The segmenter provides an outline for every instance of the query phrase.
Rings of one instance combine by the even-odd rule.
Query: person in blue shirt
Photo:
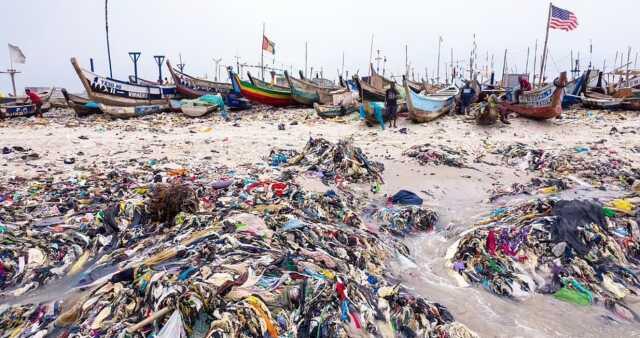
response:
[[[464,86],[461,91],[461,113],[463,114],[467,114],[470,106],[476,94],[475,89],[470,86],[470,82],[466,81]]]

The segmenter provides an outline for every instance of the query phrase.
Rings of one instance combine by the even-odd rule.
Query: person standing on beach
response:
[[[464,87],[462,88],[461,101],[462,106],[461,107],[461,113],[466,115],[468,112],[470,106],[475,95],[476,94],[474,89],[470,85],[470,81],[466,81]]]
[[[392,82],[390,88],[386,90],[385,95],[385,107],[387,108],[387,112],[389,120],[389,128],[391,128],[393,123],[393,127],[396,128],[397,116],[397,100],[398,92],[395,87],[395,83]]]
[[[43,102],[41,98],[34,92],[33,92],[29,89],[25,89],[25,92],[27,96],[29,101],[34,105],[35,105],[35,109],[36,117],[38,117],[42,118],[43,116],[41,108],[42,108]]]

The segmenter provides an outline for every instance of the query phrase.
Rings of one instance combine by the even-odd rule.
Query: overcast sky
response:
[[[235,64],[234,56],[239,54],[241,62],[259,65],[262,23],[266,23],[266,35],[276,43],[275,66],[292,65],[294,71],[304,67],[304,44],[309,41],[309,66],[318,69],[322,66],[326,77],[335,78],[345,52],[345,69],[352,73],[358,70],[364,75],[369,58],[371,36],[374,35],[374,48],[387,58],[387,73],[399,74],[405,70],[404,45],[408,44],[409,60],[417,75],[423,76],[426,67],[431,75],[436,69],[438,35],[443,36],[441,73],[454,48],[454,60],[468,60],[475,32],[481,67],[485,64],[486,55],[493,56],[496,72],[501,74],[504,49],[508,49],[509,70],[524,71],[528,46],[531,50],[529,69],[533,66],[533,49],[536,38],[540,55],[544,38],[548,1],[536,0],[415,1],[283,0],[220,1],[214,0],[109,0],[110,39],[114,78],[125,79],[134,70],[127,52],[142,51],[139,74],[142,78],[157,79],[157,69],[152,55],[164,54],[176,64],[180,52],[186,65],[185,72],[193,75],[213,77],[213,58],[223,58],[222,64]],[[17,87],[55,85],[77,91],[82,87],[69,62],[69,57],[76,56],[85,68],[89,68],[89,58],[94,58],[97,73],[108,74],[103,0],[3,0],[0,25],[0,69],[9,68],[7,43],[18,45],[27,56],[27,64],[16,66],[22,73],[17,76]],[[556,0],[555,5],[572,11],[578,16],[579,28],[571,33],[552,29],[549,41],[551,56],[547,70],[550,75],[569,68],[571,48],[576,56],[579,50],[584,65],[588,64],[589,42],[593,40],[593,63],[601,69],[605,57],[609,68],[617,51],[624,51],[626,60],[627,47],[632,46],[632,63],[640,46],[638,14],[640,10],[640,0]],[[11,87],[8,75],[0,76],[0,90],[7,92]],[[273,63],[273,57],[267,56],[265,62]]]

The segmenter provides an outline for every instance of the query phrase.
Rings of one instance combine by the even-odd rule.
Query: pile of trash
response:
[[[354,146],[352,139],[343,139],[333,143],[323,138],[310,138],[302,151],[292,157],[295,153],[290,151],[288,153],[282,150],[272,151],[268,159],[270,163],[274,163],[283,164],[282,159],[287,159],[285,166],[289,166],[302,167],[305,172],[312,173],[321,178],[324,183],[346,181],[352,183],[370,183],[383,182],[382,172],[384,171],[384,166],[382,163],[368,160],[363,151],[358,147]]]
[[[614,150],[602,146],[566,148],[556,151],[533,148],[521,143],[516,143],[494,150],[494,154],[501,155],[504,162],[512,166],[520,167],[521,169],[540,173],[541,177],[558,179],[567,178],[575,184],[587,184],[599,188],[608,185],[613,185],[628,189],[632,186],[634,182],[640,180],[640,168],[630,159],[621,158]]]
[[[366,336],[475,337],[473,333],[454,319],[444,306],[413,295],[385,271],[390,257],[409,254],[405,245],[382,232],[371,232],[353,208],[355,199],[348,190],[330,190],[324,193],[305,192],[288,175],[263,169],[240,173],[224,167],[214,169],[208,164],[189,163],[189,168],[163,166],[160,160],[152,166],[141,164],[127,175],[96,174],[94,181],[102,181],[86,188],[86,201],[60,212],[64,217],[29,234],[35,243],[65,239],[75,255],[64,259],[73,265],[60,271],[80,273],[82,278],[74,288],[83,290],[74,302],[62,306],[62,298],[33,304],[0,305],[0,326],[8,336],[44,336],[48,334],[79,336],[115,336],[198,337],[245,336],[278,337],[284,336],[317,337]],[[374,178],[378,169],[366,160],[360,150],[344,143],[332,145],[322,141],[311,142],[295,163],[351,177],[359,167],[357,179]],[[10,231],[0,233],[2,244],[15,239],[39,219],[16,222],[30,213],[22,204],[8,206],[25,213],[9,222],[4,215],[18,213],[2,211],[1,224],[12,223]],[[27,249],[23,265],[51,273],[52,267],[43,263],[42,253]],[[59,191],[60,185],[53,184],[48,188],[28,195],[30,199],[41,200],[45,193],[59,196],[62,202],[78,185]]]
[[[364,212],[367,219],[371,220],[380,225],[380,230],[387,232],[395,236],[403,237],[417,231],[428,232],[433,231],[439,219],[438,213],[431,209],[422,207],[423,200],[413,192],[405,190],[400,191],[388,198],[384,207],[378,207],[374,205],[370,205]]]
[[[461,168],[469,168],[468,164],[468,152],[462,149],[458,150],[452,148],[444,145],[434,145],[428,143],[421,145],[415,145],[404,151],[402,155],[414,158],[419,161],[420,164],[425,165],[429,164],[436,165],[442,165]]]
[[[638,273],[640,266],[640,236],[636,207],[640,201],[639,196],[629,198],[612,200],[603,205],[596,201],[543,199],[534,200],[514,206],[497,209],[487,220],[480,222],[478,226],[462,234],[461,238],[446,252],[450,267],[461,285],[473,284],[481,286],[497,295],[522,300],[534,293],[549,294],[560,300],[580,305],[602,304],[621,319],[640,321],[640,316],[625,303],[628,298],[636,299],[640,291],[640,280]]]

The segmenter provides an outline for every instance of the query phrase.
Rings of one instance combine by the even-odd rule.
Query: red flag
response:
[[[266,36],[263,35],[262,48],[264,50],[272,54],[275,54],[275,44],[274,42],[269,40]]]

